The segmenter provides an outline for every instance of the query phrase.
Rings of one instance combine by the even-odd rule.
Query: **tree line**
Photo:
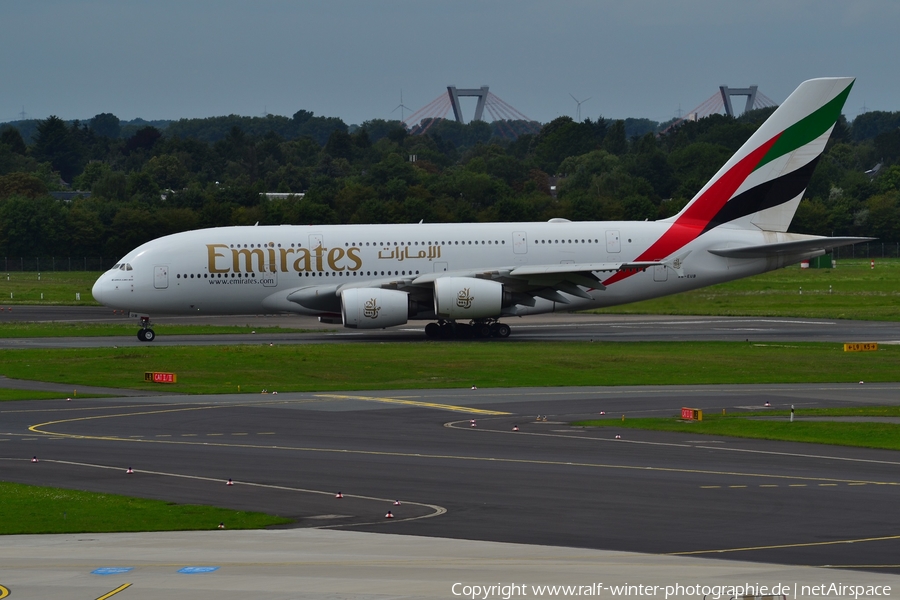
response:
[[[15,124],[0,125],[0,256],[118,256],[155,237],[196,228],[233,225],[515,221],[544,220],[557,217],[579,220],[651,220],[675,215],[775,109],[759,109],[735,118],[719,115],[669,126],[644,119],[575,121],[565,116],[543,125],[519,121],[458,123],[443,119],[407,128],[398,121],[374,120],[348,127],[342,120],[301,110],[290,117],[219,117],[127,125],[107,112],[85,122],[66,122],[54,116],[36,122],[25,136]],[[900,241],[900,112],[868,112],[850,122],[839,120],[790,230],[821,235],[869,235],[890,243]],[[90,192],[90,196],[58,200],[50,193],[67,189]],[[265,192],[288,194],[268,199]]]

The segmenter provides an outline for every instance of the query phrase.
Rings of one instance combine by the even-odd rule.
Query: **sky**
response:
[[[56,115],[65,119],[87,119],[107,111],[123,119],[176,119],[233,114],[259,116],[268,113],[289,116],[302,109],[357,125],[369,119],[397,119],[428,104],[452,85],[467,89],[489,84],[491,91],[525,115],[542,122],[577,113],[573,96],[583,100],[581,118],[647,118],[661,122],[697,107],[724,86],[759,85],[759,91],[780,104],[803,79],[827,76],[858,77],[844,110],[849,120],[866,110],[900,111],[900,34],[900,3],[896,0],[617,0],[254,0],[154,0],[0,0],[0,122]],[[468,121],[474,111],[474,99],[462,105]]]

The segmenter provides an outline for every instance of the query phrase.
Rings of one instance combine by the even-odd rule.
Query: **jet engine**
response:
[[[405,292],[376,288],[352,288],[341,291],[341,309],[344,327],[363,329],[374,329],[406,324],[409,316],[409,295]]]
[[[503,284],[489,280],[460,277],[445,277],[434,280],[434,296],[435,312],[438,317],[449,319],[478,319],[499,317],[504,299]]]

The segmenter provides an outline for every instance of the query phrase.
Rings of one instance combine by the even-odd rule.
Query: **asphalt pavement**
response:
[[[97,597],[122,584],[121,598],[169,598],[454,597],[452,583],[480,578],[493,583],[524,576],[531,583],[567,583],[594,580],[668,583],[690,578],[697,583],[759,578],[900,584],[900,457],[890,451],[632,430],[614,426],[624,418],[673,415],[685,405],[712,413],[796,407],[799,418],[806,408],[900,403],[900,384],[845,384],[416,390],[186,396],[98,390],[111,398],[68,398],[67,386],[0,378],[0,386],[60,392],[60,400],[4,402],[0,407],[0,468],[3,480],[267,512],[292,518],[292,526],[274,531],[46,536],[13,536],[0,552],[0,596],[9,588],[11,598]],[[873,341],[888,343],[900,338],[896,324],[785,319],[636,317],[553,315],[514,330],[514,339],[714,339]],[[273,334],[300,342],[333,343],[344,339],[418,341],[422,333],[414,328],[355,336],[334,332]],[[155,343],[265,343],[263,334],[245,334],[230,342],[225,337],[161,336]],[[5,347],[49,343],[78,348],[76,340],[5,340]],[[611,427],[594,429],[570,425],[581,418],[608,418]],[[216,565],[216,572],[181,577],[177,568]],[[131,566],[116,579],[104,579],[95,569]],[[287,317],[260,317],[253,323],[303,322]],[[89,344],[127,343],[123,338],[89,340]],[[53,317],[94,318],[79,310]],[[18,311],[26,321],[40,316]]]

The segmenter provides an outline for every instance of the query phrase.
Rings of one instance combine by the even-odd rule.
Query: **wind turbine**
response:
[[[405,121],[404,120],[404,110],[411,110],[403,104],[402,92],[402,88],[400,91],[400,102],[398,106],[394,108],[391,114],[392,114],[397,111],[396,110],[400,109],[401,111],[401,122]]]
[[[576,121],[581,123],[581,113],[580,109],[582,104],[587,101],[591,99],[591,96],[585,99],[580,101],[576,98],[570,92],[569,94],[577,104],[576,113]]]

